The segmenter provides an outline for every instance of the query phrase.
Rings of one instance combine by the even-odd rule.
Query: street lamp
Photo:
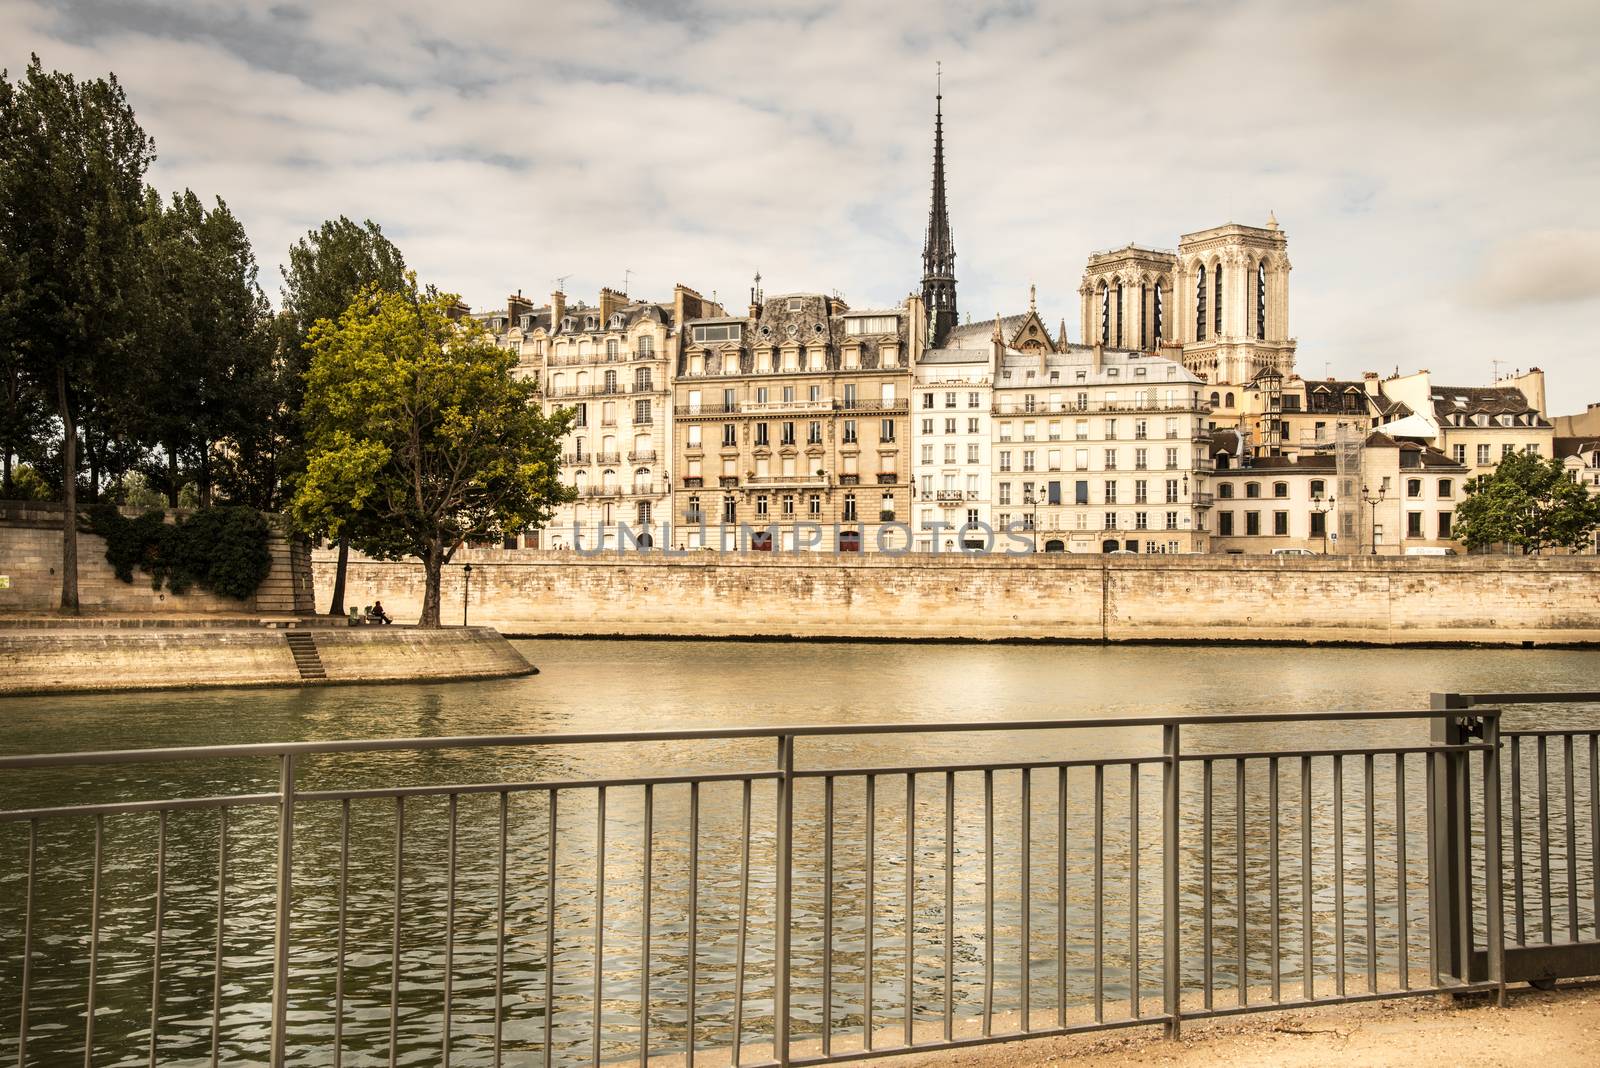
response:
[[[1336,505],[1336,497],[1331,496],[1324,498],[1320,498],[1314,501],[1312,507],[1313,512],[1324,517],[1321,525],[1322,531],[1323,555],[1327,555],[1327,542],[1328,536],[1326,516],[1333,511]]]
[[[1362,499],[1372,511],[1372,520],[1373,532],[1370,549],[1370,555],[1376,555],[1376,518],[1375,507],[1386,499],[1387,477],[1380,488],[1376,497],[1370,495],[1370,489],[1363,484],[1361,492]]]
[[[467,563],[464,567],[463,614],[463,627],[467,627],[468,609],[468,600],[470,588],[470,577],[473,569],[471,564]]]
[[[1032,551],[1038,552],[1038,529],[1037,516],[1038,500],[1037,496],[1031,494],[1024,497],[1023,503],[1031,508],[1030,523],[1030,531],[1032,543]]]

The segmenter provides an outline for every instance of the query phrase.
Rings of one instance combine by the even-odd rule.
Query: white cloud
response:
[[[474,4],[447,19],[423,0],[331,4],[158,0],[0,0],[0,62],[16,73],[36,50],[48,65],[89,75],[116,70],[159,148],[152,183],[223,196],[250,228],[269,288],[293,238],[336,213],[379,220],[423,276],[488,306],[513,289],[542,296],[560,273],[577,296],[632,275],[634,293],[663,296],[680,280],[738,305],[756,267],[772,291],[837,288],[859,305],[895,302],[917,286],[928,194],[933,62],[944,61],[948,165],[962,308],[978,320],[1020,306],[1036,280],[1044,314],[1078,334],[1076,289],[1087,252],[1131,240],[1171,248],[1180,234],[1230,220],[1260,223],[1273,208],[1291,237],[1293,326],[1307,375],[1426,366],[1461,383],[1486,380],[1492,360],[1541,364],[1553,377],[1552,395],[1600,399],[1600,367],[1576,343],[1596,310],[1594,239],[1600,232],[1600,127],[1591,119],[1600,91],[1600,18],[1589,5],[1557,0],[1519,8],[1513,25],[1489,3],[1335,2],[1286,6],[1259,0],[1137,0],[1119,5],[867,3],[597,0],[582,3]]]

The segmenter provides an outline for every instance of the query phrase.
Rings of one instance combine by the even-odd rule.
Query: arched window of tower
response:
[[[1256,338],[1263,341],[1266,337],[1266,263],[1264,259],[1257,264],[1256,291]]]
[[[1214,275],[1213,287],[1214,293],[1213,325],[1216,336],[1220,337],[1222,333],[1223,301],[1223,271],[1220,259],[1213,267]]]
[[[1110,336],[1110,303],[1109,288],[1103,279],[1100,283],[1101,325],[1100,338],[1102,344],[1109,344]]]
[[[1207,299],[1207,275],[1206,266],[1202,263],[1197,266],[1196,305],[1196,341],[1205,341],[1208,320],[1206,307]]]

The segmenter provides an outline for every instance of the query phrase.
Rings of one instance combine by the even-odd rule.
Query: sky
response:
[[[891,306],[919,287],[930,187],[936,63],[942,65],[949,198],[962,314],[979,321],[1023,309],[1035,283],[1043,316],[1081,340],[1077,291],[1088,254],[1129,242],[1174,249],[1180,235],[1231,221],[1262,226],[1273,211],[1290,240],[1290,328],[1305,378],[1430,369],[1438,381],[1471,386],[1532,365],[1546,370],[1554,415],[1600,400],[1600,51],[1600,9],[1590,2],[1235,0],[1118,0],[1114,3],[579,0],[526,2],[166,0],[0,0],[0,63],[16,77],[30,56],[87,78],[115,71],[158,151],[150,183],[223,198],[251,233],[267,293],[276,301],[288,245],[328,217],[377,220],[422,277],[486,309],[518,290],[543,302],[562,276],[569,299],[593,300],[602,285],[665,301],[678,281],[741,309],[757,269],[767,293],[840,291],[853,307]]]

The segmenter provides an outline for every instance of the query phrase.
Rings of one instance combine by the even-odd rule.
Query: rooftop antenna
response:
[[[1500,368],[1503,361],[1495,359],[1491,360],[1492,370],[1492,382],[1497,382],[1501,380]]]
[[[624,284],[622,290],[624,297],[628,294],[631,277],[631,269],[625,267],[624,274]]]
[[[556,287],[556,292],[565,294],[564,293],[566,283],[570,275],[565,275],[555,277]]]

